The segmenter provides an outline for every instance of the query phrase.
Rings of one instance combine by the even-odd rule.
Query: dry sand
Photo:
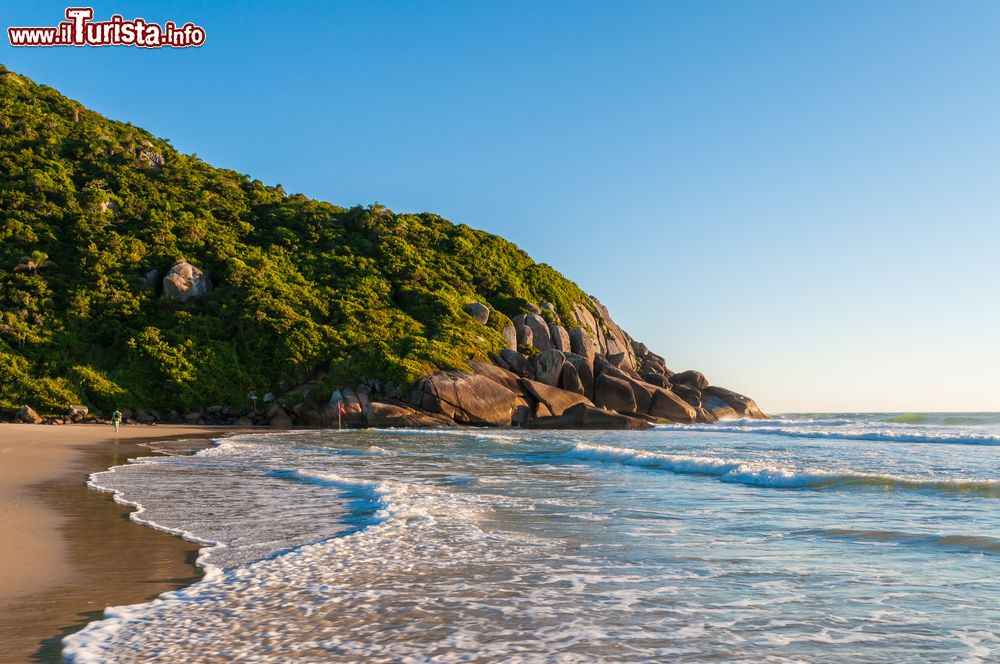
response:
[[[206,438],[222,436],[227,430],[213,427],[175,426],[125,426],[116,434],[110,425],[67,425],[59,426],[0,424],[0,662],[59,661],[59,638],[98,617],[106,606],[137,603],[196,580],[201,575],[194,566],[198,546],[170,535],[137,525],[126,518],[131,509],[114,503],[111,495],[86,488],[86,475],[151,452],[139,442],[175,438]]]

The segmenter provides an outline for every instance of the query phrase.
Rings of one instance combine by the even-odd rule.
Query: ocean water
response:
[[[92,485],[138,507],[133,519],[202,542],[203,581],[145,604],[109,609],[103,619],[64,639],[64,656],[75,662],[647,662],[651,661],[858,662],[1000,662],[1000,414],[872,415],[788,415],[767,421],[739,421],[701,426],[666,426],[643,432],[548,432],[513,430],[428,430],[303,432],[236,436],[191,456],[150,457],[91,476]]]

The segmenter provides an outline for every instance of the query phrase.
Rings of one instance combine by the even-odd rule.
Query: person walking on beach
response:
[[[116,431],[118,433],[122,418],[122,413],[116,409],[112,415],[112,422]]]

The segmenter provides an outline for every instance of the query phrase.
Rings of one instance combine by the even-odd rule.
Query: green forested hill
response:
[[[184,410],[212,403],[245,404],[248,390],[280,392],[321,370],[329,372],[329,383],[366,376],[406,383],[437,368],[454,368],[473,357],[484,357],[502,348],[503,315],[492,315],[487,329],[461,310],[464,304],[481,300],[510,317],[524,310],[524,302],[551,301],[565,321],[574,302],[593,306],[577,286],[504,239],[428,214],[396,214],[381,206],[347,209],[283,191],[233,171],[215,168],[130,124],[109,120],[50,89],[0,67],[0,409],[30,404],[44,411],[62,411],[69,403],[85,403],[103,412],[119,406]],[[184,303],[162,295],[162,277],[181,259],[208,273],[216,288],[200,299]]]

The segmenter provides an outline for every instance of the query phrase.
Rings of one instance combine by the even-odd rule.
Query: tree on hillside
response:
[[[54,262],[50,260],[48,254],[39,250],[35,250],[28,256],[23,256],[20,263],[15,267],[15,271],[29,271],[35,274],[40,269],[56,266]]]

